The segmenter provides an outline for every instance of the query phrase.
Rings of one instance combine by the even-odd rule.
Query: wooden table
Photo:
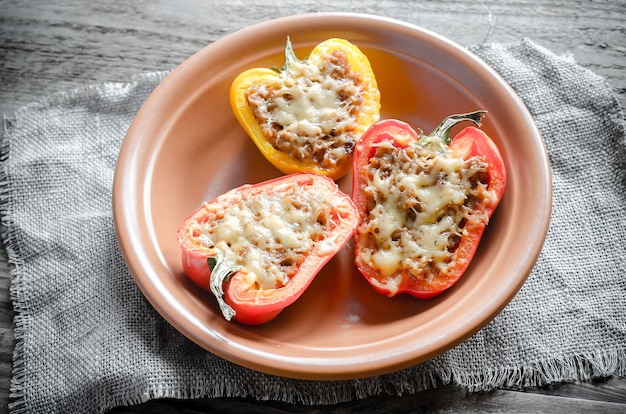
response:
[[[247,25],[276,17],[305,12],[340,11],[373,13],[401,19],[441,34],[464,46],[484,42],[510,42],[526,37],[558,54],[571,54],[579,64],[606,78],[617,95],[622,107],[626,109],[626,2],[606,0],[572,2],[568,0],[491,0],[361,1],[305,0],[286,2],[275,0],[253,1],[150,0],[146,1],[104,0],[97,2],[73,0],[0,0],[0,112],[7,114],[50,93],[103,81],[124,81],[141,72],[172,69],[205,45]],[[520,391],[502,390],[486,393],[470,393],[449,385],[407,397],[382,397],[330,407],[302,407],[273,402],[225,399],[186,401],[153,401],[142,405],[115,409],[115,413],[228,412],[272,413],[295,412],[334,412],[347,413],[384,411],[398,413],[424,410],[430,412],[626,412],[626,378],[611,378],[603,381],[558,385]],[[8,292],[10,267],[3,247],[0,251],[0,407],[6,413],[14,343],[12,308]]]

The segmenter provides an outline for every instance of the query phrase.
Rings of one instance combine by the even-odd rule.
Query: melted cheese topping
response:
[[[410,273],[413,277],[429,280],[438,275],[443,274],[456,265],[455,251],[463,235],[463,229],[468,221],[487,222],[488,218],[482,206],[494,196],[487,191],[486,178],[487,165],[476,156],[465,160],[449,152],[446,146],[434,140],[421,140],[401,150],[387,141],[380,144],[365,171],[369,179],[365,191],[368,197],[369,216],[364,219],[356,233],[361,247],[357,260],[379,271],[383,278],[376,282],[393,293],[397,292],[402,274]]]
[[[358,74],[351,72],[347,58],[342,52],[335,51],[320,63],[305,61],[290,62],[288,70],[282,70],[275,83],[255,85],[249,90],[247,96],[250,106],[266,137],[275,149],[286,153],[297,160],[314,162],[325,168],[332,168],[350,160],[356,140],[357,116],[363,101],[361,81]]]
[[[189,229],[199,243],[212,255],[219,255],[245,275],[245,279],[249,286],[258,289],[270,289],[284,287],[308,254],[326,255],[333,252],[333,239],[327,236],[334,225],[333,207],[322,201],[317,187],[303,187],[289,186],[272,193],[262,192],[253,196],[241,195],[226,211],[214,204],[205,203],[204,207],[209,213],[208,219],[201,223],[196,223]]]

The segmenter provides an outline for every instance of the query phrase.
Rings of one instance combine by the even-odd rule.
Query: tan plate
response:
[[[146,298],[176,329],[209,351],[235,363],[267,373],[303,379],[349,379],[385,373],[428,360],[467,339],[496,316],[520,289],[540,253],[547,231],[551,209],[551,181],[548,159],[540,136],[523,103],[498,75],[466,50],[437,35],[406,23],[373,16],[353,14],[311,14],[283,18],[258,24],[229,35],[199,51],[177,68],[157,87],[136,116],[121,149],[114,184],[114,212],[119,240],[127,265]],[[422,301],[406,296],[390,299],[375,293],[355,269],[351,246],[346,247],[325,267],[302,297],[270,323],[252,328],[223,320],[213,297],[190,283],[183,274],[176,233],[184,218],[203,202],[244,183],[255,183],[281,175],[263,157],[238,124],[229,107],[229,88],[234,77],[246,68],[283,66],[283,48],[288,35],[298,56],[305,57],[316,44],[330,37],[345,38],[358,45],[371,61],[378,80],[382,98],[382,118],[398,118],[429,132],[448,114],[484,109],[489,111],[483,127],[501,149],[508,172],[508,187],[469,269],[457,285],[435,300]],[[351,192],[350,176],[340,180],[341,189]]]

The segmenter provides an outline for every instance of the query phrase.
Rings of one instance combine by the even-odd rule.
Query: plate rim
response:
[[[362,378],[387,373],[426,361],[462,343],[489,323],[510,301],[518,292],[530,274],[542,250],[549,229],[552,201],[552,177],[547,151],[535,122],[520,98],[499,74],[470,51],[441,35],[411,23],[387,17],[364,13],[342,12],[317,12],[281,17],[256,23],[231,33],[200,49],[167,75],[152,92],[138,111],[122,143],[114,177],[113,192],[113,213],[116,233],[122,254],[129,271],[142,293],[159,314],[186,337],[212,353],[239,365],[270,374],[299,379],[314,379],[329,380]],[[281,356],[277,357],[255,353],[245,358],[237,354],[197,338],[177,317],[173,317],[153,287],[145,283],[145,279],[139,276],[141,269],[137,259],[131,254],[132,244],[129,239],[126,213],[127,205],[120,195],[120,188],[128,175],[128,171],[136,169],[137,155],[127,150],[132,146],[145,122],[150,122],[150,116],[145,115],[152,107],[160,94],[185,73],[186,68],[203,55],[211,52],[214,48],[223,47],[260,30],[274,29],[285,24],[307,23],[336,21],[347,18],[392,27],[430,38],[442,46],[461,54],[467,61],[478,67],[505,88],[520,110],[520,115],[533,130],[542,149],[542,165],[548,185],[545,203],[548,207],[539,221],[543,232],[536,237],[537,243],[527,254],[528,259],[524,270],[525,276],[510,288],[507,300],[485,312],[481,317],[444,347],[436,346],[431,351],[418,356],[412,355],[389,358],[387,363],[369,366],[363,362],[354,364],[339,372],[335,363],[323,364],[318,360],[302,363],[300,357],[296,362]]]

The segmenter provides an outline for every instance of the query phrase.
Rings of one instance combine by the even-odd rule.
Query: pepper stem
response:
[[[289,37],[287,37],[285,48],[284,55],[285,62],[284,63],[283,70],[287,73],[289,73],[289,68],[291,63],[296,63],[300,62],[300,61],[295,54]]]
[[[457,114],[451,115],[444,119],[428,137],[439,138],[446,146],[451,142],[450,133],[451,128],[458,123],[464,121],[473,121],[477,126],[481,126],[482,119],[487,115],[487,111],[483,110],[462,114]]]
[[[210,284],[210,289],[218,301],[219,307],[225,319],[230,321],[236,313],[234,309],[225,302],[223,298],[224,296],[223,283],[229,279],[232,275],[238,271],[234,266],[228,265],[221,255],[213,257],[208,257],[207,262],[211,272],[209,284]]]

